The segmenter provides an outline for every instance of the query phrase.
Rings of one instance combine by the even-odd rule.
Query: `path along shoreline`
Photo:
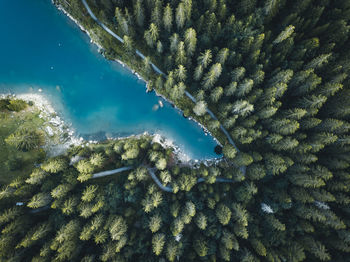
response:
[[[93,20],[99,25],[108,33],[114,37],[116,39],[122,43],[124,43],[124,40],[110,29],[98,19],[92,11],[86,0],[81,0],[88,13]],[[237,151],[238,152],[240,152],[239,148],[236,145],[228,132],[220,122],[220,128],[224,134],[227,138],[229,142]],[[150,64],[156,73],[162,75],[166,78],[167,78],[166,74],[162,71],[155,65],[151,62]],[[185,95],[192,101],[197,104],[197,100],[187,91],[185,91]],[[215,120],[219,120],[211,110],[207,108],[206,110],[209,115]],[[145,59],[145,57],[140,51],[136,49],[136,54],[143,59]],[[246,168],[247,167],[243,166],[239,168],[243,173],[244,175],[246,172]]]
[[[203,160],[199,159],[192,159],[176,145],[170,140],[163,137],[161,139],[157,138],[159,134],[155,133],[154,136],[157,141],[165,147],[168,148],[170,147],[174,149],[175,153],[179,158],[180,161],[195,164],[201,162],[217,162],[221,157],[207,159]],[[80,29],[82,31],[87,34],[90,39],[90,42],[96,45],[100,51],[104,49],[100,43],[93,37],[93,33],[90,32],[75,18],[61,5],[52,0],[52,4],[56,5],[57,9],[61,11],[75,23]],[[97,19],[97,18],[94,14],[90,8],[91,13],[89,13],[93,20],[105,30],[115,38],[122,43],[125,41]],[[192,117],[188,117],[188,119],[194,121],[204,131],[206,135],[210,135],[213,139],[218,145],[222,146],[219,140],[202,124],[198,121]],[[134,70],[120,60],[116,59],[111,60],[117,62],[137,76],[138,79],[146,83],[146,90],[148,90],[148,85],[147,81],[143,78]],[[177,110],[182,114],[184,112],[179,108],[171,101],[163,95],[159,93],[155,90],[153,90],[157,96],[163,99],[168,102]],[[156,72],[161,74],[165,77],[167,77],[160,69],[153,64],[151,64],[152,67]],[[137,55],[143,59],[146,57],[138,50],[136,50]]]

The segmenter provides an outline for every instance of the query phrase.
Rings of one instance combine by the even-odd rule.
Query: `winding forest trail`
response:
[[[99,20],[92,11],[86,0],[81,0],[91,18],[99,25],[108,33],[116,39],[122,43],[124,43],[124,40]],[[239,148],[236,145],[228,132],[220,122],[220,128],[224,134],[227,138],[229,142],[237,151],[238,152],[240,152]],[[153,179],[161,189],[168,192],[172,192],[172,188],[166,187],[163,186],[155,175],[150,172],[151,175]],[[158,68],[157,66],[152,63],[150,63],[155,72],[164,76],[165,77],[167,77],[165,73]],[[185,95],[192,101],[197,104],[197,100],[187,91],[185,91]],[[219,121],[215,114],[209,109],[207,108],[206,110],[209,115],[215,120]],[[145,57],[140,51],[136,49],[136,53],[141,59],[145,59]],[[246,166],[242,166],[238,169],[245,175],[246,171]],[[105,170],[106,174],[110,174],[107,172],[114,172],[113,174],[123,171],[110,170],[112,171],[106,171]],[[216,182],[233,182],[231,181],[223,181],[220,177],[220,181],[218,181],[219,177]],[[96,177],[106,176],[103,174],[95,174],[96,175],[100,175]]]
[[[97,173],[93,174],[92,179],[99,178],[112,175],[126,171],[135,169],[135,168],[131,166],[126,166],[128,167],[124,167],[106,171],[104,171]],[[150,176],[161,190],[166,191],[164,192],[174,193],[173,187],[169,186],[164,186],[158,178],[155,173],[155,168],[146,167]],[[233,183],[232,179],[223,178],[221,177],[217,177],[215,182],[218,183]],[[198,178],[196,184],[200,183],[205,182],[205,178]]]
[[[94,14],[86,1],[87,0],[82,0],[82,2],[89,14],[91,18],[97,22],[103,29],[115,38],[122,43],[124,43],[124,41],[121,37],[116,34],[98,19]],[[222,124],[220,124],[220,128],[227,138],[230,144],[235,147],[235,149],[239,152],[240,152],[239,148],[236,145],[230,135],[228,131],[224,128]],[[150,64],[156,73],[163,75],[166,77],[166,74],[162,71],[155,65],[151,62]],[[197,104],[197,100],[187,91],[185,91],[185,95],[192,101]],[[219,120],[211,110],[207,108],[207,113],[215,120]],[[136,53],[140,58],[145,59],[145,57],[140,51],[136,49]]]

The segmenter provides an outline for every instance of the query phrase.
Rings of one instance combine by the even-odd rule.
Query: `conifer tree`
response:
[[[156,24],[152,23],[151,23],[148,30],[146,32],[145,30],[144,37],[145,39],[147,44],[151,47],[153,47],[158,39],[159,35],[159,30]]]
[[[136,18],[137,25],[142,28],[143,28],[144,24],[145,17],[144,12],[143,2],[142,0],[140,1],[134,1],[134,14]]]
[[[173,20],[173,12],[171,7],[170,4],[166,4],[168,5],[164,8],[163,21],[164,26],[167,31],[170,32],[172,28]]]
[[[184,39],[187,47],[187,54],[191,56],[194,52],[196,48],[197,39],[196,32],[193,28],[190,28],[186,30]]]
[[[153,235],[152,241],[153,251],[157,256],[160,255],[163,249],[165,242],[165,235],[161,233],[160,233]]]
[[[216,215],[222,225],[227,225],[229,222],[231,218],[231,211],[226,205],[222,204],[220,204],[216,209]]]
[[[292,35],[295,29],[295,26],[291,25],[290,25],[286,27],[277,37],[274,41],[273,43],[276,44],[280,43],[285,40]]]
[[[185,7],[183,2],[180,2],[177,7],[176,10],[176,24],[178,29],[181,29],[184,25],[186,20]]]

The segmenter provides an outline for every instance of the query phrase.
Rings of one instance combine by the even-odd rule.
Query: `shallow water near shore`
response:
[[[188,156],[193,159],[205,159],[219,157],[214,153],[214,148],[217,144],[212,136],[206,134],[197,123],[183,117],[181,112],[173,107],[163,99],[156,96],[154,92],[145,93],[145,83],[118,63],[106,60],[98,51],[96,46],[90,43],[88,36],[80,30],[78,26],[61,12],[48,0],[0,0],[0,31],[2,35],[0,43],[0,93],[40,93],[49,99],[55,109],[63,118],[66,122],[71,124],[76,133],[88,139],[101,140],[107,137],[114,137],[127,136],[144,132],[157,133],[172,141]],[[159,107],[159,100],[163,103],[164,107]]]

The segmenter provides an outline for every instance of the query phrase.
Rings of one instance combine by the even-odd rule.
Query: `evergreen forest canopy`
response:
[[[350,94],[349,81],[350,65],[349,34],[350,2],[345,0],[299,0],[295,1],[217,0],[171,0],[99,1],[89,0],[89,4],[98,12],[99,19],[112,26],[116,32],[123,37],[126,56],[132,59],[136,47],[148,55],[142,67],[155,89],[201,121],[215,134],[221,124],[226,128],[241,152],[226,142],[223,147],[224,159],[218,165],[190,167],[176,163],[172,152],[147,138],[121,140],[88,148],[74,148],[67,155],[47,160],[27,175],[16,179],[0,191],[0,259],[7,261],[269,261],[349,261],[350,253],[350,135]],[[92,174],[100,171],[132,165],[135,169],[114,176],[92,179]],[[171,185],[174,191],[170,193],[162,191],[150,177],[147,168],[154,168],[163,185]],[[70,0],[70,6],[89,17],[79,0]],[[196,96],[197,104],[183,103],[185,90]],[[167,77],[153,73],[149,60],[168,73]],[[232,179],[233,183],[215,183],[218,176]],[[214,120],[205,112],[209,107],[219,119]],[[204,183],[196,184],[198,178],[204,178]]]

